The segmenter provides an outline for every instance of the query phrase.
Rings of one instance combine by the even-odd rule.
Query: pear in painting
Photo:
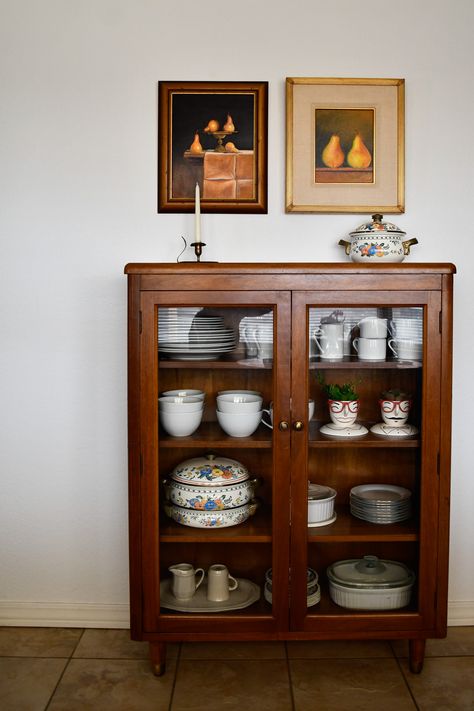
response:
[[[340,167],[344,161],[344,153],[340,144],[340,137],[334,133],[328,143],[322,152],[322,160],[325,165],[330,168],[336,169]]]
[[[349,166],[355,169],[361,169],[368,168],[372,160],[371,153],[365,145],[362,138],[358,132],[353,141],[352,147],[347,156],[347,162]]]
[[[235,127],[232,118],[230,114],[227,114],[227,119],[225,125],[224,123],[223,130],[227,133],[232,133],[235,131]]]
[[[189,149],[190,153],[198,154],[203,153],[203,148],[200,142],[199,137],[199,135],[196,131],[194,138],[194,139]]]

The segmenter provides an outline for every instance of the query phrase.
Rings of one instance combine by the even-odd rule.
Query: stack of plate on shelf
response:
[[[176,307],[160,307],[158,321],[158,344],[160,354],[178,360],[214,360],[226,353],[233,351],[237,342],[236,336],[232,328],[225,327],[222,316],[203,315],[200,308]]]
[[[353,516],[366,521],[378,524],[389,524],[403,521],[411,517],[411,491],[405,488],[393,485],[381,484],[366,484],[353,487],[350,492],[350,509]]]

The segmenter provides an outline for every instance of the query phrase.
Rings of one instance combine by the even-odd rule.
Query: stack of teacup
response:
[[[387,319],[374,316],[370,316],[363,319],[359,322],[360,337],[353,339],[353,345],[358,355],[359,360],[370,361],[382,361],[386,359],[387,336]]]
[[[392,325],[394,338],[389,340],[388,344],[397,359],[405,361],[421,360],[423,351],[422,334],[422,322],[420,319],[408,318],[398,318],[393,320]]]
[[[200,425],[202,419],[204,407],[205,395],[204,391],[193,389],[183,390],[173,390],[163,392],[158,402],[159,408],[159,416],[160,422],[163,428],[169,435],[179,437],[185,437],[194,433]]]
[[[258,391],[242,390],[220,391],[216,398],[216,414],[219,425],[229,436],[236,437],[246,437],[251,435],[258,427],[262,418],[263,397]]]

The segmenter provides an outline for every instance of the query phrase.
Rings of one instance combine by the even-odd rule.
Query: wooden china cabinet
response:
[[[454,266],[450,264],[128,264],[129,306],[128,336],[129,370],[129,469],[131,638],[149,641],[152,664],[157,675],[164,672],[166,642],[236,640],[409,639],[411,671],[421,671],[426,639],[446,635],[448,568],[451,391],[452,291]],[[179,524],[164,513],[161,481],[182,461],[210,453],[236,459],[262,481],[257,493],[261,504],[254,516],[237,526],[196,528]],[[395,610],[355,610],[336,605],[330,597],[326,569],[334,562],[367,555],[402,562],[417,575],[409,605]],[[213,563],[225,563],[232,575],[260,585],[260,599],[245,608],[196,613],[160,607],[160,584],[170,577],[169,566],[184,562],[206,569]],[[203,316],[216,316],[235,333],[235,348],[221,352],[207,343],[208,352],[191,352],[181,343],[170,347],[160,329],[160,314],[172,314],[179,321],[181,310],[193,308]],[[262,392],[265,409],[273,402],[273,430],[261,424],[251,437],[230,437],[216,423],[215,398],[220,390],[242,389]],[[412,492],[413,514],[408,520],[386,524],[374,523],[351,516],[349,501],[351,487],[374,482],[408,488]],[[385,361],[360,361],[351,345],[361,319],[368,315],[383,317],[405,340],[415,340],[421,349],[415,361],[398,358],[388,348]],[[200,427],[189,437],[171,437],[163,431],[159,422],[158,399],[162,391],[193,388],[206,391],[206,403]],[[330,419],[322,383],[356,382],[360,401],[359,421],[369,427],[368,435],[351,438],[324,436],[319,427]],[[370,426],[380,421],[380,394],[391,387],[411,393],[413,401],[410,419],[419,433],[408,437],[381,437],[370,432]],[[314,330],[337,310],[347,326],[343,360],[321,360],[315,349]],[[333,487],[337,492],[334,523],[308,528],[307,481]],[[263,315],[272,328],[273,358],[256,355],[253,329]],[[306,568],[318,571],[321,600],[308,608],[306,598]],[[271,604],[264,595],[265,573],[271,567],[273,575]],[[315,414],[308,423],[308,398],[315,400]]]

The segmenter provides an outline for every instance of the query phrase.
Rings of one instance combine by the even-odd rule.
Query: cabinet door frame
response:
[[[441,312],[441,292],[437,290],[363,291],[348,279],[339,291],[294,291],[292,300],[292,420],[304,420],[307,403],[309,364],[308,351],[308,307],[328,307],[341,308],[355,306],[379,307],[414,306],[424,307],[424,354],[422,380],[423,402],[422,406],[421,459],[421,509],[420,513],[418,585],[419,589],[418,610],[414,612],[401,610],[391,614],[371,612],[366,615],[341,608],[341,614],[321,615],[317,609],[306,611],[306,579],[295,571],[305,571],[307,566],[307,541],[306,512],[301,505],[292,506],[290,557],[292,569],[290,599],[290,626],[292,630],[319,634],[323,636],[340,636],[343,629],[345,637],[366,635],[379,636],[388,632],[416,630],[433,630],[440,623],[437,599],[446,595],[447,579],[438,579],[438,545],[440,513],[440,490],[439,461],[442,442],[441,423],[445,413],[441,411],[443,406],[441,370],[442,339],[440,334]],[[308,476],[308,438],[304,431],[292,430],[292,502],[305,501]]]
[[[158,414],[157,404],[159,389],[157,311],[160,306],[181,306],[208,305],[212,307],[267,307],[275,309],[273,381],[274,421],[290,420],[290,345],[291,293],[287,291],[222,291],[200,289],[192,291],[143,291],[140,297],[141,325],[140,348],[140,450],[141,471],[139,492],[134,492],[139,498],[139,512],[132,506],[131,528],[134,539],[139,540],[141,587],[133,591],[132,610],[137,605],[141,606],[142,625],[141,638],[150,638],[157,633],[185,638],[186,634],[198,639],[200,633],[209,635],[210,618],[206,615],[168,615],[160,613],[159,595],[159,473]],[[236,637],[252,632],[274,634],[288,629],[289,510],[290,433],[275,427],[273,439],[273,473],[272,504],[273,520],[272,549],[275,591],[272,610],[268,614],[248,616],[231,612],[212,616],[213,638],[223,635]],[[193,455],[188,448],[186,454]]]

